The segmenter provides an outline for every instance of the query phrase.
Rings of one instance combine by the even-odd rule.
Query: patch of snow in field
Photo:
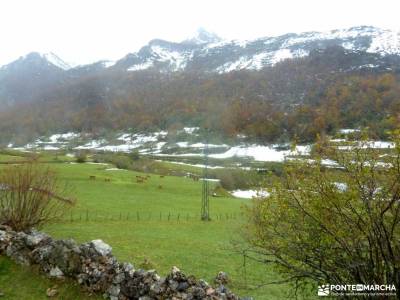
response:
[[[271,161],[280,162],[284,161],[286,156],[291,155],[307,155],[310,151],[311,146],[296,146],[295,151],[287,150],[280,151],[275,149],[271,146],[266,146],[254,145],[249,147],[239,146],[233,147],[224,153],[208,155],[212,158],[222,159],[236,157],[253,157],[257,161]]]
[[[164,137],[168,135],[168,131],[162,131],[164,130],[157,132],[152,133],[154,134],[152,135]]]
[[[76,156],[72,153],[67,153],[66,156],[69,157],[73,158]]]
[[[7,146],[7,148],[12,148],[13,147],[13,143],[9,143]]]
[[[336,182],[333,183],[336,188],[341,192],[345,192],[346,191],[348,187],[346,183]]]
[[[123,141],[128,144],[139,144],[141,145],[148,142],[154,142],[158,141],[157,135],[155,134],[148,135],[144,134],[122,134],[116,139]]]
[[[128,171],[126,169],[112,168],[109,168],[105,169],[105,171]]]
[[[99,147],[106,142],[103,138],[102,140],[93,140],[89,142],[84,145],[76,147],[73,149],[82,150],[95,149]]]
[[[242,190],[238,189],[231,192],[231,193],[234,197],[241,198],[249,199],[256,198],[260,198],[267,197],[270,195],[267,191],[261,190]]]
[[[157,156],[164,157],[191,157],[202,156],[205,154],[199,153],[191,153],[175,154],[169,154],[159,153],[154,154]]]
[[[199,130],[201,128],[197,127],[185,127],[184,126],[183,131],[188,134],[193,134],[194,132]]]
[[[386,149],[393,148],[395,147],[395,143],[391,142],[383,141],[369,141],[363,146],[366,147],[381,149]]]
[[[200,178],[199,180],[203,181],[216,182],[220,182],[220,179],[206,178]]]
[[[339,151],[340,150],[351,150],[357,148],[361,148],[365,149],[369,148],[376,149],[390,149],[395,147],[395,143],[386,141],[368,141],[364,142],[360,141],[352,145],[340,146],[338,146]]]
[[[337,168],[339,169],[344,168],[335,161],[330,159],[322,159],[320,162],[322,166],[324,166],[330,168]],[[308,158],[308,159],[296,157],[288,157],[287,160],[293,161],[297,161],[309,164],[316,164],[317,162],[316,160]]]
[[[340,166],[336,161],[329,159],[322,159],[321,161],[321,165],[328,167],[337,168],[341,167]]]
[[[385,168],[389,168],[393,167],[393,164],[391,163],[380,162],[376,162],[376,163],[375,165],[379,167]]]
[[[175,143],[180,147],[183,148],[187,148],[189,144],[188,142],[179,142]]]
[[[158,160],[156,161],[162,162],[166,162],[179,165],[182,165],[194,167],[204,168],[207,167],[203,164],[191,164],[182,162],[170,161],[166,161]],[[208,165],[207,168],[210,169],[222,169],[225,167],[219,166],[212,166]]]
[[[67,140],[67,141],[71,140],[80,136],[80,134],[71,132],[63,134],[54,134],[49,137],[50,142],[48,143],[57,143],[61,140]]]
[[[155,146],[155,148],[145,149],[140,150],[139,152],[143,154],[157,154],[161,153],[163,146],[168,142],[158,142]]]
[[[348,134],[358,132],[362,131],[359,129],[340,129],[339,132],[343,134]]]
[[[202,143],[198,143],[190,144],[187,142],[178,142],[176,143],[179,147],[184,148],[205,148],[206,144]],[[221,145],[215,144],[208,144],[208,148],[228,148],[229,146],[225,144],[219,144]]]
[[[44,150],[58,150],[61,148],[50,145],[46,145],[41,148]]]
[[[167,142],[158,142],[156,145],[156,149],[159,150],[161,150],[163,147]]]
[[[96,150],[102,151],[119,152],[129,152],[133,149],[139,148],[142,145],[140,144],[132,144],[126,145],[128,144],[124,144],[120,145],[109,145],[93,148]]]
[[[32,149],[37,147],[38,146],[34,143],[30,143],[26,145],[21,149]],[[16,149],[18,148],[13,148]]]
[[[344,139],[331,139],[330,142],[338,143],[342,142],[346,142],[348,140]]]
[[[226,148],[230,146],[223,144],[220,145],[216,144],[208,144],[208,148]],[[187,147],[194,148],[205,148],[206,146],[206,144],[202,143],[194,143],[196,144],[192,144]]]

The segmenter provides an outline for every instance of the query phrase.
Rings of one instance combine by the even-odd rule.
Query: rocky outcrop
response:
[[[216,281],[218,285],[213,287],[203,280],[197,280],[192,276],[187,276],[176,267],[172,267],[172,272],[165,277],[161,277],[153,270],[136,269],[131,263],[119,263],[111,252],[112,248],[101,240],[97,240],[79,245],[73,240],[56,240],[45,234],[34,230],[27,233],[13,231],[5,227],[0,227],[0,254],[4,254],[11,258],[18,263],[28,265],[38,265],[40,269],[51,277],[58,278],[68,277],[76,280],[89,292],[103,293],[106,298],[116,300],[138,299],[143,300],[160,299],[213,299],[236,300],[240,298],[229,291],[224,285],[227,281],[226,273],[220,272]]]

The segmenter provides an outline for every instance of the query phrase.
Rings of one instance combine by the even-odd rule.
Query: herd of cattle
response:
[[[146,183],[149,178],[150,180],[151,176],[147,174],[147,175],[144,176],[138,175],[135,176],[136,183]],[[194,181],[199,181],[200,177],[198,175],[190,173],[187,173],[186,176]],[[92,175],[90,175],[89,178],[89,180],[96,180],[96,176]],[[109,178],[104,178],[104,181],[107,182],[111,182],[111,179]],[[166,176],[164,175],[159,175],[160,178],[164,178]],[[162,189],[162,185],[159,185],[158,188],[161,189]]]

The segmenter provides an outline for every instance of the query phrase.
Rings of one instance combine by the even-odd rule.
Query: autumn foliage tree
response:
[[[368,142],[355,145],[340,151],[332,145],[314,152],[319,154],[313,162],[304,163],[300,162],[288,164],[284,179],[272,189],[270,197],[254,201],[254,205],[249,210],[249,223],[246,229],[246,239],[251,244],[250,256],[266,264],[272,265],[281,275],[284,282],[292,284],[295,289],[317,284],[395,284],[397,291],[397,297],[400,297],[400,145],[397,140],[393,149],[385,155],[369,146]],[[321,161],[326,155],[337,162],[336,169],[327,168]]]

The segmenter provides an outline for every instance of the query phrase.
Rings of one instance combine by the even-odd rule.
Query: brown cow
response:
[[[96,176],[92,175],[90,175],[89,178],[91,180],[96,180]]]

